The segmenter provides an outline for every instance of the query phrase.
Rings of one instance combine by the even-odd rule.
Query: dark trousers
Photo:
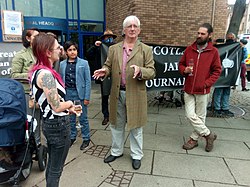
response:
[[[109,118],[109,95],[102,95],[102,99],[101,103],[102,107],[102,111],[104,118]]]
[[[46,172],[46,187],[57,187],[59,186],[59,182],[63,169],[64,164],[69,150],[70,144],[70,123],[69,116],[65,116],[63,117],[59,117],[56,119],[50,119],[44,118],[43,121],[43,133],[47,140],[48,150],[48,155],[49,155],[47,167]]]
[[[245,89],[246,87],[246,64],[241,64],[241,71],[240,75],[241,79],[241,83],[242,89]]]
[[[104,118],[109,118],[109,100],[110,88],[107,88],[107,84],[105,88],[105,84],[103,83],[100,84],[101,88],[101,99],[102,97],[101,103],[102,111]]]

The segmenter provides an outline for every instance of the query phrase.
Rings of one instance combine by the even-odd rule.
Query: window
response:
[[[20,11],[22,12],[24,16],[41,16],[40,13],[40,0],[15,0],[15,9],[16,11]]]
[[[5,0],[0,0],[0,9],[2,10],[6,10],[7,9],[6,6]]]
[[[103,24],[101,23],[82,23],[84,22],[80,23],[80,29],[81,31],[94,32],[103,32]]]
[[[78,13],[77,6],[77,0],[68,0],[68,19],[78,19],[77,14]]]
[[[73,30],[77,31],[78,29],[78,23],[75,21],[69,21],[68,24],[69,27],[67,28],[72,31]]]
[[[80,7],[80,19],[83,20],[91,20],[100,21],[104,21],[104,1],[102,0],[90,0],[92,1],[86,0],[81,0],[79,1]]]
[[[65,0],[44,0],[42,1],[43,7],[43,17],[48,17],[59,18],[66,19],[66,7]]]
[[[0,0],[0,9],[3,10],[13,10],[12,7],[12,0],[6,0],[8,1],[4,0]]]

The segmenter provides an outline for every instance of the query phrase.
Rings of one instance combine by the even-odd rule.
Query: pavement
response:
[[[215,132],[219,136],[215,142],[214,149],[210,152],[205,152],[205,141],[203,137],[199,141],[199,146],[192,150],[188,151],[182,149],[182,145],[191,133],[192,128],[189,122],[185,117],[184,106],[176,108],[174,103],[164,101],[161,103],[154,99],[156,92],[148,92],[148,123],[144,130],[144,155],[140,169],[136,170],[132,169],[130,154],[128,132],[126,132],[126,136],[124,156],[109,164],[103,162],[104,156],[109,155],[111,142],[111,135],[109,127],[101,125],[102,119],[101,107],[100,86],[93,83],[92,90],[91,102],[88,109],[88,113],[91,130],[91,144],[88,149],[82,151],[79,149],[82,141],[79,135],[76,142],[70,149],[60,182],[60,187],[141,187],[231,187],[246,186],[250,187],[250,92],[242,92],[239,85],[236,90],[232,90],[230,99],[231,109],[236,115],[232,118],[223,118],[207,117],[206,123],[210,130]],[[45,187],[45,172],[39,171],[38,164],[34,161],[31,174],[27,180],[20,183],[24,187]],[[250,88],[250,82],[247,87]]]

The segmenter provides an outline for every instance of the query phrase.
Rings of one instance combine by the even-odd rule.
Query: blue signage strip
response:
[[[24,17],[24,28],[36,28],[46,30],[59,30],[65,32],[67,32],[67,23],[66,19],[49,18],[41,17]]]

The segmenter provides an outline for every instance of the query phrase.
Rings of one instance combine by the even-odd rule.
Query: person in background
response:
[[[214,109],[214,115],[217,117],[225,116],[226,117],[234,117],[234,113],[229,110],[229,103],[231,88],[230,86],[225,86],[227,87],[217,87],[215,88],[213,93]],[[235,43],[236,38],[234,34],[232,33],[228,33],[226,36],[226,40],[225,44],[229,45]]]
[[[247,40],[241,39],[240,42],[240,44],[242,48],[242,58],[243,56],[241,63],[241,71],[240,75],[241,81],[242,91],[248,91],[250,90],[246,88],[246,65],[245,60],[246,60],[248,56],[248,52],[246,47],[244,46],[247,44]]]
[[[37,60],[35,65],[32,69],[30,73],[31,81],[32,85],[32,89],[35,99],[38,103],[43,117],[43,133],[47,141],[48,151],[48,162],[46,170],[46,187],[58,187],[60,178],[62,173],[64,164],[67,156],[70,145],[70,126],[69,113],[76,113],[75,108],[72,101],[64,101],[65,91],[63,82],[59,74],[52,68],[54,63],[59,60],[59,58],[61,51],[60,46],[57,41],[53,36],[43,33],[41,33],[35,37],[32,46],[33,53]]]
[[[63,46],[61,46],[61,52],[59,61],[55,62],[53,65],[53,69],[54,69],[59,73],[60,66],[59,68],[60,65],[60,62],[68,58],[67,57],[67,56],[64,50]],[[57,35],[51,32],[47,32],[47,34],[52,35],[58,42],[58,38]]]
[[[207,105],[209,97],[210,90],[213,84],[216,82],[220,75],[221,71],[221,63],[219,54],[217,49],[213,45],[211,41],[211,37],[213,32],[212,26],[208,23],[204,23],[199,27],[196,41],[191,45],[187,47],[179,63],[179,71],[185,78],[184,92],[185,108],[185,112],[187,117],[190,121],[194,129],[188,141],[183,144],[182,148],[186,150],[190,150],[198,146],[198,141],[199,137],[204,137],[206,140],[206,144],[205,151],[210,152],[213,148],[214,142],[218,136],[215,133],[211,132],[205,124],[207,109]]]
[[[67,41],[64,45],[64,49],[66,53],[68,58],[60,63],[60,73],[63,80],[65,84],[66,94],[65,99],[74,101],[79,100],[81,101],[82,111],[81,116],[80,114],[79,120],[81,127],[81,132],[83,141],[80,147],[80,151],[88,147],[90,142],[90,131],[87,111],[87,107],[89,103],[90,99],[91,87],[91,80],[90,69],[87,61],[82,59],[78,57],[78,46],[75,42],[71,41]],[[76,140],[77,133],[76,124],[76,115],[71,115],[70,119],[71,123],[71,136],[70,134],[71,142],[71,146]]]
[[[140,168],[143,155],[142,146],[143,148],[143,126],[145,126],[147,122],[147,95],[145,81],[154,78],[156,72],[155,70],[152,49],[138,40],[138,36],[141,30],[140,27],[140,20],[135,16],[127,16],[123,22],[123,29],[124,37],[123,41],[114,45],[110,46],[107,59],[104,65],[101,69],[94,71],[93,79],[112,77],[112,82],[110,98],[110,126],[112,137],[112,141],[111,154],[103,160],[106,164],[114,161],[123,155],[125,138],[125,129],[126,123],[129,131],[131,155],[132,161],[132,167],[136,170]]]
[[[102,51],[101,45],[104,44],[109,47],[114,44],[114,40],[117,36],[109,29],[107,29],[103,32],[105,33],[100,37],[101,41],[100,40],[96,41],[94,46],[89,49],[87,53],[90,58],[94,58],[95,67],[98,67],[95,69],[98,69],[102,67],[104,62],[106,61],[107,56],[101,56],[103,55],[101,49]],[[95,81],[96,83],[101,85],[101,103],[103,118],[102,125],[107,125],[109,121],[109,98],[111,86],[111,80],[112,79],[108,78],[102,81],[97,80]]]
[[[25,29],[22,33],[22,43],[24,47],[24,49],[23,49],[16,54],[12,60],[11,69],[11,78],[18,79],[22,84],[24,88],[27,106],[27,114],[32,116],[34,108],[33,106],[29,106],[29,100],[34,98],[30,90],[30,85],[28,80],[29,76],[29,71],[35,63],[36,61],[32,51],[32,45],[34,37],[39,34],[39,33],[38,29],[34,28],[30,28],[32,29]],[[41,121],[40,118],[41,118],[39,109],[35,109],[35,116],[34,116],[37,122],[37,127],[34,135],[35,137],[36,143],[39,147],[41,143],[40,130],[40,126]]]

